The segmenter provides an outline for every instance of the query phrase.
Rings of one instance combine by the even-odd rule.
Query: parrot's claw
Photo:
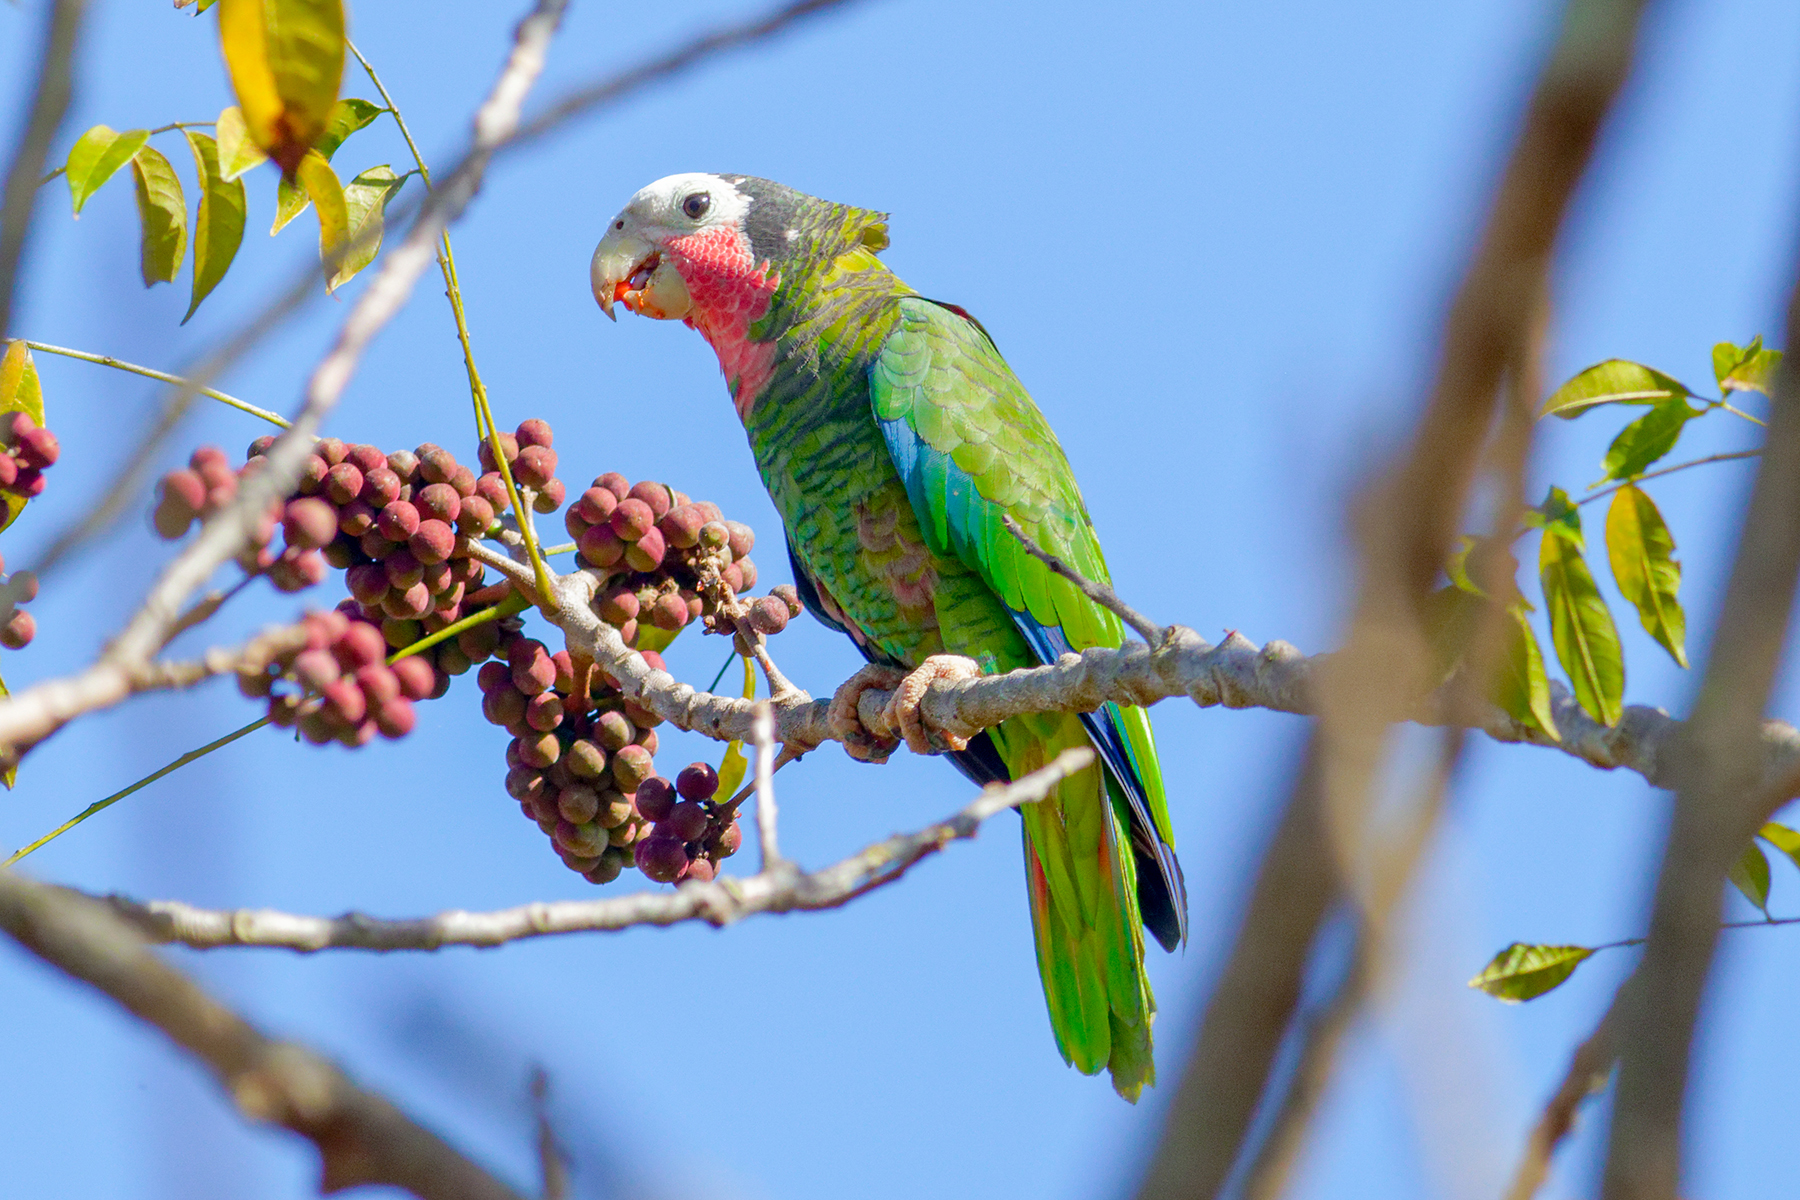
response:
[[[835,692],[828,711],[828,719],[833,732],[843,743],[848,754],[859,761],[878,763],[885,762],[899,744],[898,739],[878,737],[867,730],[858,715],[858,702],[863,692],[869,690],[896,691],[906,677],[903,669],[870,663],[859,670]]]
[[[922,664],[899,681],[887,709],[889,723],[900,730],[907,745],[915,753],[925,755],[948,751],[958,752],[967,749],[968,738],[926,726],[922,709],[922,702],[926,692],[936,682],[958,682],[980,676],[982,671],[974,660],[962,656],[945,654],[929,656]]]

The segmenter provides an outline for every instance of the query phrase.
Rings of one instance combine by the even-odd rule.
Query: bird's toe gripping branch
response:
[[[836,690],[828,710],[828,719],[833,732],[842,742],[850,756],[860,761],[878,763],[885,762],[899,744],[899,739],[878,736],[867,729],[858,714],[858,703],[863,693],[870,690],[896,692],[907,676],[903,669],[879,664],[869,664],[860,669]]]
[[[959,655],[933,655],[902,679],[894,689],[886,713],[889,724],[899,732],[913,753],[924,754],[961,751],[967,748],[969,738],[927,724],[923,710],[923,700],[928,689],[934,684],[959,682],[981,676],[981,669],[974,660]]]

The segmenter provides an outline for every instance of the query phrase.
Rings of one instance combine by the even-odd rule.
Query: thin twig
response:
[[[284,428],[290,423],[278,414],[254,405],[216,389],[201,386],[181,376],[131,363],[114,357],[66,348],[36,341],[25,340],[25,344],[31,349],[110,367],[192,390],[195,394],[205,396]]]
[[[1071,582],[1091,600],[1112,612],[1152,647],[1160,645],[1166,631],[1125,603],[1108,584],[1088,578],[1036,543],[1009,513],[1002,517],[1003,524],[1029,554],[1043,562],[1053,573]]]
[[[376,1183],[397,1186],[425,1200],[519,1200],[517,1194],[378,1094],[359,1087],[333,1063],[300,1044],[274,1041],[147,949],[140,935],[103,902],[31,881],[14,871],[0,871],[0,928],[43,961],[92,986],[165,1035],[209,1070],[244,1118],[286,1128],[312,1141],[320,1155],[322,1192]]]
[[[777,826],[777,804],[773,788],[773,720],[771,707],[767,701],[758,701],[752,731],[754,754],[754,784],[757,803],[756,811],[762,871],[767,872],[784,864],[779,850]]]
[[[1718,462],[1759,457],[1763,451],[1761,449],[1715,454],[1639,475],[1588,495],[1576,502],[1577,507],[1594,502],[1613,494],[1627,486],[1634,486],[1648,480],[1658,478],[1694,467]]]
[[[105,798],[90,805],[68,821],[15,852],[1,864],[0,868],[9,867],[23,858],[104,809],[171,773],[267,725],[270,718],[264,716],[203,746],[188,752],[159,769]]]
[[[1082,747],[1065,751],[1039,770],[1005,786],[990,786],[957,814],[917,832],[892,836],[815,873],[782,868],[742,878],[723,876],[711,882],[686,881],[673,891],[665,889],[600,900],[541,902],[490,912],[447,911],[421,919],[387,920],[356,913],[330,918],[261,910],[207,910],[176,901],[141,902],[115,895],[104,899],[154,941],[205,949],[233,946],[274,947],[306,952],[346,948],[378,951],[434,950],[449,946],[491,947],[527,938],[703,921],[719,927],[756,914],[832,909],[898,880],[917,864],[958,840],[974,838],[983,822],[1008,809],[1043,798],[1062,779],[1092,763],[1092,750]]]
[[[85,8],[85,0],[55,0],[47,14],[42,47],[36,55],[38,70],[29,111],[7,169],[4,188],[0,195],[0,337],[10,331],[19,268],[36,198],[39,182],[51,143],[67,112],[73,91],[73,59]]]

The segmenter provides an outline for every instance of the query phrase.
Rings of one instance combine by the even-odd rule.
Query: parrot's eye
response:
[[[615,222],[614,228],[621,230],[624,228],[624,221],[620,219]]]
[[[709,194],[705,192],[701,192],[688,195],[682,202],[682,210],[688,218],[697,220],[704,216],[710,207],[711,200]]]

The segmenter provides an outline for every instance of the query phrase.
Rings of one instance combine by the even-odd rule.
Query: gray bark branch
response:
[[[333,1063],[300,1044],[271,1039],[150,951],[138,932],[103,903],[63,889],[38,884],[12,871],[0,871],[0,929],[48,964],[102,992],[139,1019],[156,1028],[206,1067],[244,1118],[285,1128],[313,1142],[321,1159],[320,1189],[327,1193],[362,1185],[385,1184],[405,1189],[424,1200],[520,1200],[519,1195],[378,1094],[360,1087]]]

